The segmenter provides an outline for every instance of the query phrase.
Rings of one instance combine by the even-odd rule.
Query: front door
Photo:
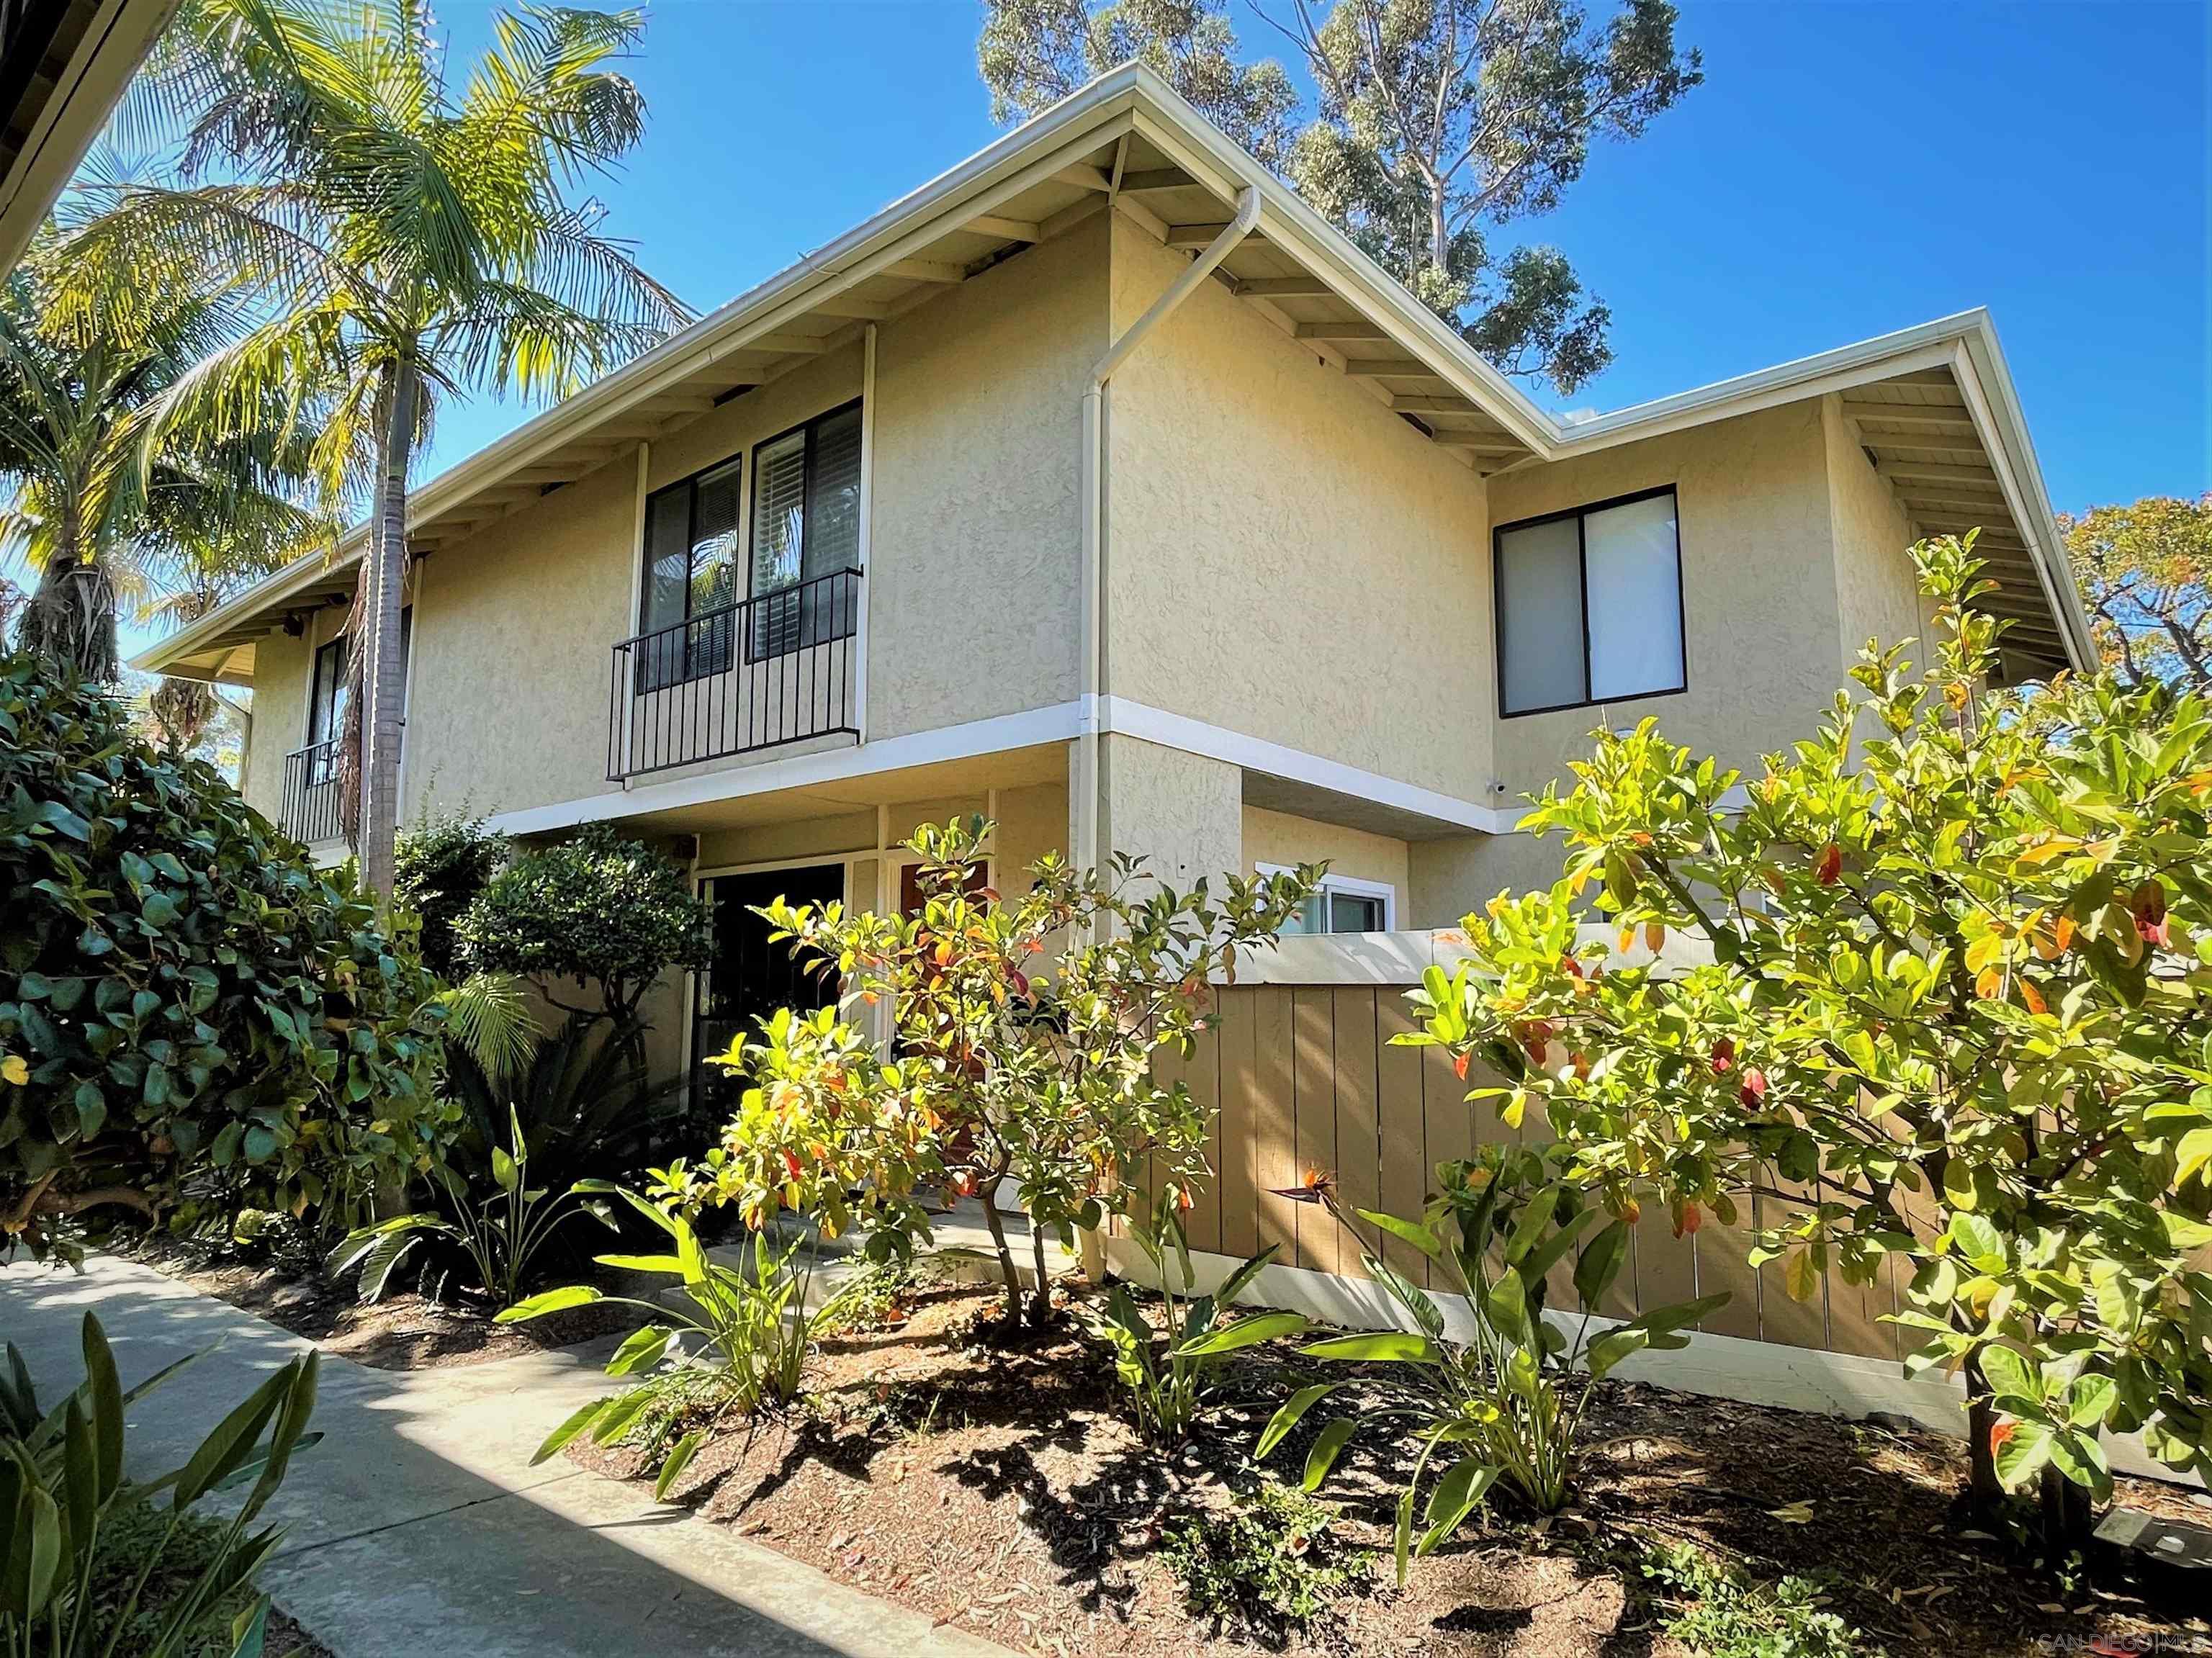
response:
[[[715,1107],[733,1105],[742,1084],[705,1060],[726,1051],[734,1037],[755,1035],[763,1020],[783,1005],[810,1011],[836,1000],[836,976],[802,963],[787,944],[772,940],[770,924],[753,911],[781,896],[793,904],[822,905],[845,898],[845,865],[835,863],[711,878],[703,884],[702,895],[713,908],[714,945],[710,969],[698,975],[692,1047],[701,1100]]]

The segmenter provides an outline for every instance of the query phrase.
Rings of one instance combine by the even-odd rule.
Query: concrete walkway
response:
[[[325,1438],[297,1458],[269,1514],[288,1526],[284,1546],[262,1575],[262,1587],[339,1658],[621,1658],[644,1652],[676,1652],[710,1658],[1006,1658],[1005,1649],[839,1584],[819,1571],[557,1458],[533,1470],[528,1457],[550,1429],[607,1387],[595,1349],[404,1373],[381,1371],[325,1355],[313,1425]],[[309,1344],[137,1264],[100,1256],[79,1276],[22,1263],[0,1268],[0,1336],[22,1350],[45,1402],[57,1400],[82,1376],[78,1332],[84,1310],[98,1312],[127,1386],[172,1360],[222,1339],[224,1345],[131,1411],[131,1466],[149,1474],[176,1465],[258,1380]]]

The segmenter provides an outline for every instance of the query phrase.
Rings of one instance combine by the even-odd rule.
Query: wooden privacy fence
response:
[[[1364,1278],[1358,1246],[1324,1208],[1272,1195],[1316,1170],[1333,1173],[1346,1206],[1416,1216],[1433,1188],[1437,1164],[1468,1156],[1480,1144],[1549,1138],[1535,1108],[1517,1132],[1503,1122],[1492,1102],[1466,1102],[1479,1074],[1462,1083],[1438,1049],[1392,1047],[1390,1037],[1413,1029],[1413,1018],[1396,984],[1215,986],[1220,1017],[1188,1061],[1170,1054],[1158,1061],[1164,1077],[1184,1081],[1214,1122],[1206,1157],[1216,1174],[1186,1218],[1191,1247],[1239,1259],[1274,1243],[1279,1265]],[[1700,1327],[1709,1333],[1880,1358],[1900,1357],[1896,1327],[1876,1321],[1896,1307],[1892,1279],[1863,1290],[1831,1275],[1809,1300],[1795,1301],[1782,1288],[1779,1263],[1755,1269],[1747,1261],[1750,1225],[1725,1226],[1708,1216],[1698,1231],[1676,1238],[1664,1210],[1654,1205],[1634,1226],[1630,1260],[1604,1313],[1615,1316],[1724,1290],[1732,1299]],[[1410,1245],[1384,1237],[1382,1258],[1416,1283],[1449,1285]],[[1568,1262],[1552,1275],[1551,1305],[1575,1308]],[[1756,1223],[1756,1199],[1744,1196],[1741,1220]]]

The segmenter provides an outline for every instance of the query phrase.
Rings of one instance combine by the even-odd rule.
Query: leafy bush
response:
[[[1882,1658],[1882,1652],[1836,1614],[1823,1608],[1823,1594],[1818,1582],[1787,1575],[1769,1588],[1755,1583],[1738,1568],[1721,1564],[1690,1544],[1656,1546],[1642,1561],[1641,1571],[1676,1608],[1666,1620],[1667,1632],[1702,1658]]]
[[[1656,1181],[1684,1230],[1705,1211],[1757,1226],[1757,1254],[1800,1299],[1818,1292],[1824,1272],[1866,1285],[1899,1263],[1910,1306],[1897,1319],[1924,1343],[1912,1362],[1963,1370],[1972,1405],[1975,1494],[2039,1485],[2053,1540],[2079,1536],[2111,1479],[2100,1433],[2141,1430],[2149,1453],[2173,1468],[2212,1475],[2212,706],[2155,682],[2126,689],[2103,677],[1990,693],[1999,624],[1972,608],[1988,589],[1967,544],[1945,538],[1915,549],[1943,637],[1931,669],[1911,675],[1898,647],[1869,647],[1822,729],[1749,779],[1662,740],[1650,720],[1626,738],[1601,733],[1571,793],[1547,792],[1528,821],[1565,839],[1562,882],[1467,919],[1468,969],[1426,984],[1423,1039],[1497,1064],[1510,1086],[1492,1090],[1510,1122],[1536,1102],[1574,1157],[1574,1177],[1622,1202],[1632,1181]],[[1619,960],[1583,932],[1591,897],[1628,940],[1683,932],[1710,944],[1711,964],[1666,971]]]
[[[1375,1560],[1370,1551],[1346,1547],[1333,1533],[1334,1512],[1308,1495],[1273,1482],[1263,1481],[1237,1497],[1234,1508],[1224,1515],[1201,1513],[1171,1521],[1162,1531],[1160,1554],[1182,1582],[1190,1610],[1220,1625],[1241,1625],[1271,1641],[1308,1627],[1341,1595],[1367,1582]]]
[[[461,962],[474,971],[517,974],[532,979],[550,1000],[570,1011],[611,1018],[625,1032],[636,1025],[638,1006],[658,977],[670,969],[699,969],[708,964],[712,909],[692,895],[686,872],[667,858],[599,823],[558,845],[515,854],[474,900],[454,926]],[[601,999],[597,1006],[562,1001],[554,988],[568,982]]]
[[[1310,1321],[1295,1313],[1266,1311],[1223,1324],[1219,1316],[1278,1253],[1273,1245],[1237,1266],[1213,1294],[1187,1297],[1194,1280],[1181,1219],[1182,1188],[1170,1185],[1154,1206],[1138,1192],[1127,1201],[1132,1234],[1150,1260],[1161,1288],[1162,1331],[1158,1337],[1126,1285],[1117,1282],[1109,1287],[1102,1309],[1085,1313],[1086,1324],[1113,1353],[1116,1376],[1127,1391],[1139,1427],[1149,1440],[1172,1442],[1184,1438],[1211,1391],[1215,1375],[1231,1354],[1265,1341],[1304,1332]]]
[[[1686,1346],[1685,1331],[1727,1302],[1727,1292],[1650,1309],[1589,1335],[1591,1320],[1627,1258],[1629,1222],[1615,1216],[1584,1242],[1586,1225],[1601,1214],[1553,1171],[1540,1149],[1489,1145],[1473,1160],[1443,1164],[1437,1171],[1442,1192],[1418,1222],[1361,1210],[1358,1218],[1419,1250],[1466,1299],[1472,1315],[1469,1339],[1449,1339],[1443,1309],[1360,1239],[1364,1266],[1412,1320],[1415,1330],[1334,1337],[1301,1350],[1309,1357],[1399,1366],[1409,1378],[1388,1405],[1328,1424],[1308,1455],[1304,1485],[1316,1490],[1361,1422],[1410,1423],[1421,1451],[1396,1509],[1395,1553],[1399,1582],[1404,1583],[1410,1558],[1425,1555],[1454,1533],[1500,1478],[1540,1513],[1557,1512],[1572,1495],[1579,1469],[1582,1421],[1597,1381],[1638,1351]],[[1256,1454],[1264,1460],[1310,1409],[1340,1384],[1317,1383],[1297,1390],[1265,1428]],[[1573,1286],[1584,1310],[1571,1334],[1546,1319],[1550,1272],[1571,1256]],[[1454,1459],[1430,1491],[1419,1539],[1413,1538],[1414,1509],[1430,1461],[1441,1450]],[[1322,1204],[1359,1238],[1325,1181],[1315,1180],[1295,1194]]]
[[[576,1412],[540,1445],[532,1465],[550,1458],[581,1433],[603,1444],[623,1440],[673,1390],[695,1406],[702,1393],[714,1401],[709,1421],[674,1441],[659,1466],[656,1495],[665,1496],[722,1415],[745,1415],[796,1398],[804,1363],[819,1327],[836,1321],[842,1313],[842,1293],[811,1306],[812,1249],[805,1238],[775,1249],[758,1233],[738,1253],[740,1266],[726,1266],[708,1257],[685,1214],[605,1182],[586,1182],[586,1188],[620,1197],[668,1236],[673,1254],[599,1256],[601,1265],[676,1278],[690,1311],[674,1315],[662,1303],[606,1294],[592,1285],[576,1285],[545,1291],[499,1314],[499,1323],[520,1322],[577,1306],[605,1303],[640,1307],[655,1318],[623,1341],[605,1367],[609,1376],[636,1376],[668,1365],[661,1374],[623,1393],[597,1399]],[[696,1352],[685,1352],[686,1339],[698,1343]]]
[[[90,1658],[125,1651],[148,1658],[194,1658],[206,1649],[209,1619],[240,1594],[283,1540],[281,1527],[246,1531],[282,1483],[294,1452],[313,1442],[305,1430],[314,1405],[318,1357],[313,1351],[277,1370],[217,1424],[183,1466],[143,1485],[125,1479],[126,1407],[180,1367],[173,1366],[125,1394],[99,1320],[88,1312],[82,1329],[86,1380],[52,1411],[42,1410],[19,1354],[9,1348],[9,1375],[0,1386],[0,1654]],[[266,1597],[248,1603],[222,1650],[240,1658],[260,1653]],[[216,1527],[194,1524],[197,1504],[252,1480],[246,1497]],[[165,1612],[147,1632],[145,1590],[159,1572],[168,1597]],[[161,1492],[168,1493],[166,1522],[150,1526],[147,1512]],[[119,1575],[130,1575],[130,1588],[116,1594]]]
[[[302,850],[249,808],[213,768],[136,740],[120,705],[95,689],[46,676],[21,656],[0,663],[0,1226],[38,1253],[70,1240],[73,1215],[101,1204],[212,1224],[244,1206],[297,1212],[327,1204],[343,1215],[434,1151],[449,1114],[429,1087],[440,1043],[433,983],[408,952],[380,934],[368,899],[310,865]]]
[[[422,816],[399,835],[396,841],[393,897],[420,922],[420,950],[425,963],[440,977],[449,981],[464,977],[455,927],[461,916],[479,896],[512,852],[507,837],[488,831],[485,818],[457,812]]]
[[[923,902],[918,914],[886,915],[775,903],[761,911],[805,958],[844,978],[848,1001],[890,999],[897,1060],[884,1064],[870,1039],[828,1011],[805,1017],[783,1010],[758,1037],[740,1037],[716,1062],[752,1080],[708,1169],[708,1190],[759,1227],[782,1208],[799,1209],[835,1233],[853,1223],[848,1193],[861,1192],[860,1218],[879,1229],[870,1248],[891,1252],[929,1230],[918,1187],[980,1197],[1006,1288],[1009,1324],[1024,1316],[1019,1276],[996,1199],[1011,1179],[1032,1220],[1036,1292],[1027,1311],[1039,1323],[1052,1316],[1043,1255],[1048,1232],[1072,1246],[1075,1227],[1096,1225],[1147,1157],[1178,1180],[1201,1176],[1207,1122],[1183,1084],[1161,1084],[1152,1061],[1163,1048],[1188,1054],[1207,1015],[1209,970],[1231,970],[1240,950],[1272,940],[1318,880],[1319,868],[1254,879],[1230,877],[1217,903],[1204,880],[1182,895],[1150,880],[1139,860],[1121,857],[1110,879],[1072,871],[1054,856],[1036,865],[1028,892],[1009,903],[981,882],[989,824],[980,818],[925,829],[912,840]]]
[[[350,1232],[331,1254],[325,1269],[335,1278],[358,1267],[360,1296],[366,1303],[379,1301],[398,1264],[418,1242],[434,1239],[459,1250],[497,1309],[514,1305],[538,1257],[565,1225],[589,1217],[615,1230],[611,1215],[603,1199],[579,1200],[579,1187],[570,1187],[556,1194],[548,1187],[530,1185],[531,1150],[518,1114],[510,1109],[507,1145],[490,1147],[491,1193],[477,1200],[459,1176],[441,1163],[433,1171],[452,1218],[428,1212],[401,1213]]]

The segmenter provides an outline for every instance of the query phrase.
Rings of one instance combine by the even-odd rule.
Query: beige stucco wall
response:
[[[1656,718],[1666,737],[1742,767],[1819,719],[1844,677],[1820,406],[1808,401],[1494,477],[1490,483],[1492,516],[1501,525],[1672,483],[1677,489],[1688,689],[1681,695],[1498,720],[1498,772],[1512,801],[1564,773],[1567,761],[1588,750],[1591,731]],[[1483,706],[1495,708],[1494,687]]]
[[[1408,853],[1407,841],[1359,829],[1247,805],[1243,808],[1243,872],[1254,873],[1260,864],[1289,867],[1326,860],[1334,874],[1387,884],[1395,890],[1401,919],[1408,899]]]
[[[1408,848],[1409,895],[1401,925],[1410,928],[1452,927],[1502,891],[1519,893],[1548,887],[1560,877],[1565,849],[1558,838],[1510,832],[1500,835],[1468,834],[1410,842]]]
[[[1103,342],[1106,283],[1104,220],[1097,217],[879,328],[869,611],[871,737],[888,737],[1065,701],[1076,694],[1076,458],[1081,376]],[[563,489],[438,552],[420,567],[404,816],[431,806],[499,813],[605,793],[611,647],[634,632],[640,470],[634,449]],[[658,438],[647,451],[647,487],[670,483],[860,395],[863,354],[856,342]],[[296,744],[305,654],[282,637],[259,647],[255,692],[272,720],[256,723],[252,787],[274,810],[284,752]]]
[[[465,540],[442,547],[418,565],[404,817],[430,808],[489,815],[605,792],[611,647],[629,633],[637,465],[633,451]]]
[[[1232,764],[1111,733],[1101,740],[1101,774],[1106,810],[1102,817],[1102,867],[1115,854],[1127,853],[1144,859],[1148,875],[1181,891],[1201,878],[1213,879],[1243,868],[1242,770]]]
[[[1910,654],[1914,661],[1924,660],[1928,616],[1907,550],[1914,539],[1911,525],[1888,485],[1877,476],[1841,410],[1839,398],[1832,395],[1820,400],[1834,551],[1842,657],[1846,666],[1855,661],[1870,637],[1887,646],[1911,638],[1924,642]]]
[[[1477,476],[1222,287],[1208,282],[1139,347],[1111,386],[1107,679],[1109,693],[1464,799],[1483,799],[1491,765],[1484,709],[1491,673],[1485,491]],[[1112,252],[1115,325],[1126,329],[1186,267],[1186,260],[1118,218]]]
[[[285,756],[302,744],[313,646],[305,636],[295,638],[278,630],[258,641],[255,647],[252,722],[242,793],[249,805],[272,820],[279,816]]]
[[[1106,322],[1105,219],[1101,215],[1012,258],[880,328],[878,353],[874,535],[870,574],[870,737],[890,737],[1069,701],[1077,692],[1078,598],[1076,481],[1080,396],[1089,364],[1103,347]]]

